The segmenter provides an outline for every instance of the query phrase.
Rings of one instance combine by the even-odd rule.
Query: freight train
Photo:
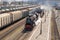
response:
[[[29,8],[29,10],[27,9],[14,11],[6,13],[0,14],[0,29],[1,29],[5,27],[10,24],[11,24],[16,21],[28,16],[30,10],[33,10]]]

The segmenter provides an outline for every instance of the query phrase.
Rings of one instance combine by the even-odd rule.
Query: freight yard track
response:
[[[23,20],[19,21],[18,22],[5,29],[0,32],[0,40],[31,40],[31,39],[29,39],[31,37],[31,34],[32,34],[33,30],[35,31],[35,30],[34,30],[36,27],[35,26],[33,30],[25,33],[23,33],[23,31],[25,26],[25,21],[26,21],[26,18],[24,18]],[[52,13],[48,15],[46,15],[46,19],[45,19],[45,15],[44,18],[42,19],[42,22],[43,24],[42,24],[42,27],[41,30],[42,30],[42,34],[40,35],[38,40],[48,40],[49,39],[49,40],[60,40],[60,37],[59,37],[59,31],[58,30],[57,24],[55,19],[55,12],[53,10]],[[36,34],[39,33],[36,31],[37,33]],[[49,37],[51,38],[49,39]],[[45,21],[46,20],[46,21]],[[44,27],[45,26],[45,27]],[[34,36],[33,36],[34,37]],[[34,39],[34,38],[33,38]],[[36,39],[37,40],[37,39]]]
[[[60,40],[59,33],[57,25],[55,18],[55,13],[53,11],[51,19],[51,40]]]
[[[21,20],[14,24],[5,29],[1,31],[0,32],[0,39],[4,38],[4,37],[10,33],[15,30],[17,30],[17,28],[21,27],[21,25],[25,24],[25,22],[26,18],[22,19],[24,20]],[[21,30],[22,30],[22,29],[21,28]]]
[[[4,10],[4,7],[1,11],[0,9],[0,13],[5,13],[14,11],[26,9],[36,7],[38,5],[31,5],[33,6],[28,7],[30,6],[24,7],[26,6],[22,7],[23,6],[16,8],[10,8],[12,9],[5,8]]]
[[[31,32],[29,32],[23,33],[24,25],[25,24],[18,26],[18,27],[8,34],[1,38],[1,40],[26,40],[24,39],[29,37]]]
[[[60,10],[56,10],[55,17],[57,18],[55,18],[57,25],[59,33],[59,37],[60,35]]]
[[[23,30],[24,29],[24,25],[22,26],[21,26],[15,29],[15,30],[11,32],[7,35],[0,40],[15,40],[15,39],[19,34],[20,36],[20,34]]]
[[[27,32],[25,33],[16,40],[26,40],[26,38],[29,38],[31,32]]]
[[[25,34],[21,33],[23,30],[25,25],[24,25],[26,20],[26,18],[24,18],[24,19],[17,22],[12,25],[11,25],[3,30],[0,31],[0,40],[16,40],[17,39],[20,40],[20,36],[24,36],[22,40],[24,39],[27,34],[29,34],[29,32],[28,33],[24,33]],[[23,14],[25,10],[23,11]],[[22,16],[24,16],[24,14]],[[29,9],[30,10],[30,9]],[[17,13],[16,14],[17,14]],[[18,18],[18,17],[17,17]],[[13,18],[12,18],[13,19]],[[25,35],[25,36],[24,35]],[[18,36],[18,37],[17,37]]]

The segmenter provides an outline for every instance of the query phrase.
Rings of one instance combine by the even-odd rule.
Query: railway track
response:
[[[15,38],[17,37],[18,34],[20,34],[23,29],[25,27],[23,26],[25,24],[25,20],[26,18],[24,18],[24,19],[13,24],[13,25],[10,25],[9,27],[6,28],[7,28],[1,31],[0,31],[0,38],[1,40],[13,40],[14,39],[15,40]],[[13,35],[14,35],[14,36]],[[14,37],[14,38],[13,37]]]
[[[11,32],[0,40],[15,40],[15,39],[18,35],[22,35],[20,34],[23,30],[24,28],[24,24],[23,26],[20,26],[13,31]]]
[[[28,40],[25,38],[29,38],[31,32],[26,32],[28,33],[24,33],[20,38],[19,36],[18,40]]]
[[[60,10],[55,10],[57,11],[55,15],[56,19],[57,26],[58,28],[59,34],[60,36]]]
[[[23,34],[24,24],[22,26],[22,24],[13,30],[10,30],[12,31],[2,37],[1,36],[1,40],[25,40],[25,38],[31,36],[29,34],[32,32],[28,32],[24,33]],[[22,23],[25,19],[23,19],[23,21],[21,20]],[[5,34],[5,33],[4,32],[4,34]],[[2,33],[2,35],[3,35],[3,34]]]
[[[9,8],[3,9],[3,7],[1,11],[0,9],[0,13],[5,13],[14,11],[21,10],[29,8],[37,7],[36,6],[32,6],[28,7],[30,6],[24,7],[26,6],[22,7],[14,8],[7,9]]]
[[[10,33],[20,26],[24,24],[25,24],[25,22],[26,18],[22,19],[24,20],[21,20],[7,28],[1,31],[0,32],[0,39],[1,39],[6,36],[6,35]]]
[[[51,19],[51,40],[60,40],[58,29],[55,18],[55,13],[53,11]]]
[[[0,32],[0,40],[25,40],[26,36],[26,35],[30,34],[30,32],[24,33],[21,32],[23,31],[26,18],[24,18],[24,19],[16,23],[15,23],[12,25],[8,27]]]
[[[30,36],[32,33],[36,28],[35,26],[34,29],[31,31],[24,33],[23,34],[24,25],[24,24],[20,26],[13,31],[11,32],[0,40],[27,40],[31,37]]]

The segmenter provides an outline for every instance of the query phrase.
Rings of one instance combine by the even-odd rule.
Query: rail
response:
[[[12,8],[8,9],[8,8],[0,10],[0,13],[4,13],[14,11],[26,9],[35,7],[37,6],[26,6],[28,7],[24,7]]]
[[[23,25],[20,23],[23,23],[24,25],[26,18],[22,20],[21,20],[14,24],[5,29],[1,31],[0,32],[0,39],[1,39],[8,34],[17,28],[19,27],[17,26]]]
[[[54,10],[51,15],[51,39],[49,40],[60,40],[59,34],[56,22],[55,17],[55,15]]]

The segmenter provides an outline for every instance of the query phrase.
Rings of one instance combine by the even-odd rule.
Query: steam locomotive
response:
[[[44,14],[44,11],[41,9],[38,10],[37,8],[36,10],[34,9],[31,11],[30,11],[29,15],[30,14],[28,18],[26,20],[25,29],[24,27],[24,32],[25,32],[33,30],[34,26],[36,26],[35,22],[38,20],[38,17],[42,18]]]

